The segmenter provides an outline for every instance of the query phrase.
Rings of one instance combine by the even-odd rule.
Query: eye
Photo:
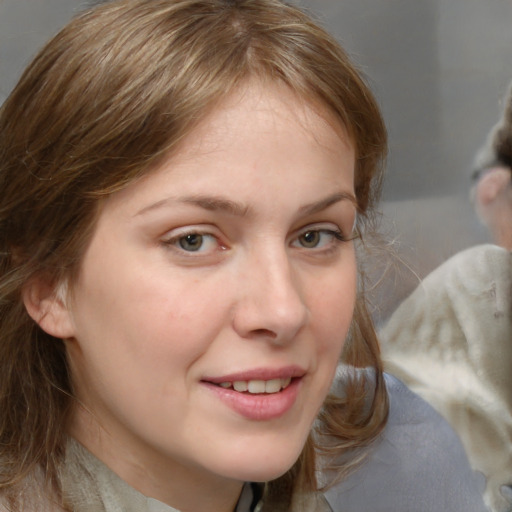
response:
[[[179,238],[178,243],[181,248],[186,251],[195,252],[199,251],[203,245],[205,236],[201,234],[188,234]]]
[[[317,247],[321,240],[321,232],[317,230],[311,230],[313,231],[308,231],[304,233],[298,237],[298,242],[304,247],[308,248],[312,248]]]
[[[185,233],[181,233],[164,240],[165,245],[183,253],[207,254],[212,253],[216,250],[221,249],[225,249],[218,239],[218,238],[211,234],[196,232],[187,232]]]
[[[343,241],[346,239],[339,230],[331,229],[308,229],[300,234],[292,243],[292,246],[308,249],[320,249],[327,248],[334,245],[337,242]]]

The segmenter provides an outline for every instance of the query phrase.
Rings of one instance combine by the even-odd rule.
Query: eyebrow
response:
[[[322,200],[315,202],[302,206],[299,210],[300,213],[306,215],[311,215],[322,211],[339,202],[344,200],[348,201],[354,205],[357,210],[357,201],[354,195],[350,193],[343,192],[339,192],[332,195]]]
[[[181,203],[190,204],[209,211],[218,211],[239,217],[244,217],[251,213],[251,207],[219,196],[183,196],[185,197],[166,198],[150,205],[137,212],[136,216],[142,215],[148,212],[159,208],[177,203]],[[346,200],[357,206],[356,198],[351,193],[340,192],[331,195],[319,201],[304,205],[298,211],[304,215],[311,215],[320,212],[341,201]]]
[[[137,216],[162,207],[178,203],[190,204],[209,211],[221,211],[236,216],[242,217],[247,215],[250,208],[234,201],[222,197],[214,196],[183,196],[185,197],[167,198],[150,205],[137,212]]]

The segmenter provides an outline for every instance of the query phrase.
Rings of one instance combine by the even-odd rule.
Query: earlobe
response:
[[[22,298],[26,309],[29,315],[44,331],[53,336],[58,338],[65,339],[73,337],[74,331],[65,291],[66,285],[63,284],[56,286],[51,285],[41,278],[34,278],[23,287],[22,292]]]

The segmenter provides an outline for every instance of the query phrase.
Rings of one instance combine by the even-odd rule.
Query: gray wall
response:
[[[498,118],[501,100],[512,77],[512,1],[502,0],[302,0],[301,4],[312,10],[338,38],[367,75],[381,104],[390,134],[390,154],[384,198],[385,229],[397,240],[397,248],[412,270],[403,270],[398,280],[400,284],[387,301],[390,309],[417,281],[416,275],[422,276],[459,249],[487,240],[487,233],[478,223],[467,198],[472,158],[490,128]],[[38,47],[85,4],[79,0],[0,0],[0,103],[5,98],[25,65]]]

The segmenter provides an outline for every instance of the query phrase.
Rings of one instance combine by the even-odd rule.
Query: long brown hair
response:
[[[90,9],[73,20],[40,51],[0,110],[0,411],[0,487],[11,489],[37,468],[42,468],[47,483],[59,490],[58,470],[66,445],[66,425],[73,399],[63,342],[43,332],[26,312],[21,299],[21,288],[35,276],[43,276],[50,282],[72,281],[94,228],[101,200],[152,170],[161,158],[170,153],[206,113],[243,82],[253,77],[284,83],[305,101],[320,103],[347,129],[356,149],[355,191],[358,203],[358,231],[364,233],[379,195],[387,135],[379,110],[369,89],[338,43],[299,9],[278,0],[116,0]],[[353,380],[344,399],[328,398],[322,413],[322,432],[337,440],[329,450],[338,453],[370,442],[386,422],[387,404],[377,340],[363,301],[360,297],[343,358],[348,365],[375,367],[375,379],[369,384],[364,376]],[[314,455],[323,437],[310,438],[298,463],[269,490],[297,485],[315,488]],[[370,408],[360,405],[371,389]]]

